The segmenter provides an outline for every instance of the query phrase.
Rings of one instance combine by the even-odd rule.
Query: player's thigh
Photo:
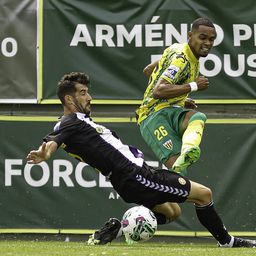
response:
[[[182,124],[182,131],[185,131],[188,125],[189,120],[196,112],[195,110],[191,110],[187,112],[186,112],[183,119]]]
[[[179,154],[182,143],[181,137],[174,128],[172,121],[167,117],[169,116],[159,113],[149,117],[141,123],[140,128],[141,134],[145,141],[150,147],[153,151],[159,160],[164,164],[171,156]]]
[[[167,202],[183,203],[187,198],[190,192],[190,182],[187,178],[182,176],[177,173],[163,169],[156,170],[149,166],[143,164],[143,168],[136,173],[135,176],[136,181],[131,182],[129,186],[129,192],[126,188],[126,196],[130,198],[130,202],[134,202],[138,204],[142,204],[150,209],[154,209],[157,205],[161,205]],[[168,204],[166,204],[164,209],[171,211],[171,208],[167,208]],[[176,206],[175,210],[179,210]]]
[[[162,204],[156,205],[153,209],[153,211],[156,212],[164,214],[166,217],[172,221],[178,218],[181,214],[181,210],[180,206],[176,203],[167,202]]]
[[[211,202],[212,200],[212,193],[211,189],[201,184],[196,182],[190,181],[191,187],[189,195],[186,201],[188,202],[192,202],[198,205],[205,205]]]

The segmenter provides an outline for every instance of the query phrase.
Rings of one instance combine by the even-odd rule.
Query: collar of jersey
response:
[[[192,59],[192,61],[197,62],[199,61],[195,56],[190,47],[188,43],[185,43],[187,55],[188,55],[189,59]]]
[[[91,119],[90,116],[84,113],[79,112],[75,112],[76,115],[81,118],[87,118]]]

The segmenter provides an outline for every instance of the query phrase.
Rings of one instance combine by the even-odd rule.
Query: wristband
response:
[[[191,92],[199,90],[198,89],[198,87],[196,82],[191,82],[189,83],[191,90]]]

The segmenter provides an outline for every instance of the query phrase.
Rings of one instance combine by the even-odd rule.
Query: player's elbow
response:
[[[152,96],[153,94],[153,98],[156,99],[160,99],[161,98],[161,94],[158,90],[154,90]]]
[[[162,99],[164,96],[164,91],[161,85],[157,85],[153,90],[152,94],[154,99]]]
[[[149,66],[145,67],[143,70],[143,74],[148,77],[151,75],[152,71],[149,67]]]

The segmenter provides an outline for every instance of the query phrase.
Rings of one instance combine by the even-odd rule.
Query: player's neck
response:
[[[189,41],[188,40],[188,44],[191,51],[197,60],[198,59],[200,58],[201,57],[197,55],[194,49],[191,45]]]
[[[65,106],[63,106],[63,115],[65,116],[75,113],[76,111],[75,112],[73,108],[69,108]]]

